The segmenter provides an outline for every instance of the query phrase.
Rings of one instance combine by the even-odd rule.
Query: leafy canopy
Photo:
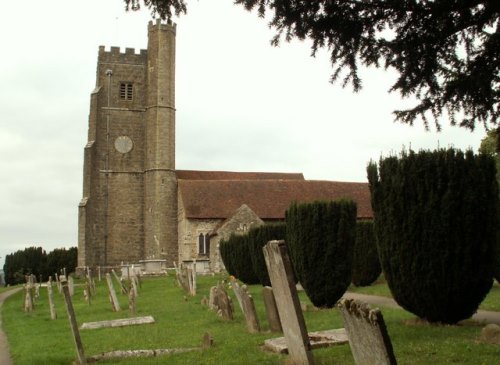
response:
[[[341,78],[343,87],[350,84],[357,93],[363,85],[358,72],[361,65],[395,69],[399,76],[389,91],[399,93],[404,97],[416,98],[416,105],[408,109],[394,111],[396,120],[412,125],[419,118],[429,129],[429,118],[440,131],[440,117],[447,117],[450,123],[473,130],[478,122],[487,127],[498,125],[500,90],[500,1],[496,0],[274,0],[234,0],[249,10],[257,9],[259,16],[264,17],[268,11],[272,13],[269,26],[277,32],[271,44],[278,45],[283,37],[287,42],[294,38],[312,40],[312,56],[321,48],[328,48],[333,69],[332,83]],[[185,0],[142,0],[146,7],[163,19],[186,12]],[[140,0],[124,0],[128,9],[136,10],[140,8]]]

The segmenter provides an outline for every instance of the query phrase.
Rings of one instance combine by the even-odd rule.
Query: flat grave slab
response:
[[[312,349],[323,348],[337,345],[348,344],[348,338],[346,332],[344,328],[336,329],[322,331],[310,332],[308,334],[309,339]],[[278,353],[288,353],[288,349],[285,337],[281,337],[269,339],[264,341],[264,346],[267,350]]]

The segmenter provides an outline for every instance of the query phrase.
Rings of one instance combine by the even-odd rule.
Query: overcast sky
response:
[[[422,125],[408,126],[394,123],[391,111],[411,104],[387,92],[395,76],[389,72],[372,69],[362,71],[364,89],[358,94],[329,83],[331,69],[326,52],[311,58],[309,44],[300,42],[284,43],[278,48],[271,47],[269,42],[273,35],[265,21],[226,0],[188,0],[188,14],[177,20],[176,122],[177,134],[177,169],[250,171],[303,172],[307,179],[350,181],[366,181],[366,163],[410,146],[414,149],[452,146],[477,150],[485,132],[481,126],[475,133],[445,124],[442,132],[425,132]],[[0,16],[1,52],[0,63],[0,201],[0,269],[3,265],[5,255],[28,246],[43,246],[46,250],[77,245],[77,207],[82,195],[83,149],[86,145],[90,94],[95,85],[96,64],[99,45],[141,48],[147,47],[147,24],[150,19],[148,10],[126,14],[122,0],[3,1]]]

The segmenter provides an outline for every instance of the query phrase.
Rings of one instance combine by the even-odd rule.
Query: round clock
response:
[[[129,136],[119,136],[115,141],[114,145],[116,150],[121,153],[125,154],[131,151],[133,147],[133,143]]]

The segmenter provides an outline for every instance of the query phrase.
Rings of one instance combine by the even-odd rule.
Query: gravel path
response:
[[[4,300],[8,297],[14,294],[23,288],[15,288],[0,294],[0,365],[11,365],[12,363],[10,356],[7,339],[5,334],[2,329],[1,308]]]

